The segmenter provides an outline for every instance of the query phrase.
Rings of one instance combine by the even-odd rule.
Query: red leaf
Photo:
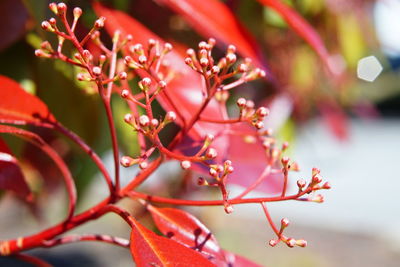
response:
[[[230,44],[234,44],[243,56],[251,58],[257,66],[265,66],[261,57],[261,53],[256,41],[252,35],[245,28],[228,7],[222,2],[218,0],[204,0],[200,1],[196,0],[155,0],[167,6],[177,13],[183,16],[186,21],[197,31],[206,38],[213,37],[227,45]]]
[[[238,184],[246,188],[253,184],[263,172],[267,165],[268,159],[260,141],[250,135],[238,135],[241,133],[254,133],[255,129],[247,125],[237,125],[231,128],[238,134],[232,134],[229,141],[230,145],[228,151],[230,160],[232,161],[235,171],[228,176],[228,183]],[[273,174],[275,175],[268,175],[259,186],[256,187],[257,190],[272,193],[280,192],[282,187],[283,181],[281,175]]]
[[[26,25],[28,21],[28,13],[21,0],[2,0],[0,3],[0,15],[1,19],[0,28],[0,51],[8,47],[9,46],[23,35],[26,29]]]
[[[134,227],[132,228],[130,249],[135,262],[137,266],[188,266],[198,267],[216,266],[201,255],[201,254],[174,241],[169,239],[155,234],[134,220]]]
[[[73,215],[74,209],[76,202],[77,197],[75,184],[72,176],[67,166],[59,155],[39,136],[32,132],[22,129],[6,125],[0,125],[0,133],[6,133],[18,136],[28,141],[33,144],[39,148],[49,156],[54,162],[60,170],[66,185],[67,193],[68,191],[69,206],[68,215],[71,216]]]
[[[203,100],[201,88],[202,84],[200,75],[192,70],[184,63],[184,59],[177,52],[173,51],[166,56],[172,68],[180,74],[168,84],[167,90],[169,98],[165,95],[161,94],[158,100],[165,110],[173,110],[177,113],[181,114],[184,120],[188,122],[196,111],[200,108]],[[166,43],[162,39],[153,33],[133,18],[122,12],[108,8],[95,1],[93,5],[95,11],[99,16],[103,16],[107,18],[105,25],[107,31],[111,36],[116,30],[120,30],[122,35],[133,34],[135,42],[142,43],[146,48],[148,39],[153,39],[158,41],[162,44]],[[216,135],[219,131],[223,130],[225,126],[210,124],[196,123],[193,128],[195,130],[190,133],[192,138],[196,140],[203,137],[208,133]],[[222,118],[222,112],[217,102],[213,99],[203,113],[205,117]],[[168,100],[173,98],[173,103]],[[182,121],[179,122],[182,126]]]
[[[346,115],[339,105],[335,101],[331,100],[332,101],[325,101],[318,106],[320,112],[325,122],[332,132],[338,139],[343,141],[348,139],[348,123]]]
[[[225,261],[225,253],[221,250],[217,241],[208,228],[192,215],[182,210],[171,208],[159,208],[149,205],[148,210],[150,211],[154,221],[158,228],[163,234],[172,239],[179,242],[188,247],[193,248],[209,256]]]
[[[283,3],[279,0],[258,0],[260,3],[273,9],[282,16],[282,17],[291,28],[311,46],[322,60],[331,73],[335,73],[336,71],[332,69],[332,64],[329,63],[329,58],[330,56],[324,44],[319,35],[310,24],[295,11],[295,10]]]
[[[5,190],[10,190],[14,192],[18,195],[28,200],[32,197],[30,190],[25,180],[22,172],[18,164],[17,160],[12,154],[6,143],[0,138],[0,189]]]
[[[0,76],[0,122],[4,123],[23,124],[29,123],[42,125],[46,122],[55,122],[55,119],[48,109],[48,107],[37,97],[26,92],[20,87],[18,83],[4,76]]]

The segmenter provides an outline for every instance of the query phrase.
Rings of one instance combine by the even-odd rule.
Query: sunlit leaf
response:
[[[157,208],[153,206],[148,206],[148,210],[150,211],[154,221],[160,231],[168,237],[198,251],[217,259],[225,260],[225,256],[216,239],[208,228],[195,217],[186,211],[172,208]]]
[[[47,107],[39,98],[24,91],[18,83],[4,76],[0,76],[0,122],[6,123],[21,124],[32,123],[41,125],[46,122],[55,122],[55,119]]]
[[[214,0],[204,0],[200,1],[194,0],[155,0],[158,2],[167,6],[180,15],[198,32],[204,37],[208,38],[212,37],[226,45],[231,44],[235,45],[242,56],[251,58],[257,66],[262,67],[267,71],[262,59],[260,50],[255,39],[246,29],[232,12],[222,1]]]
[[[187,266],[200,267],[215,266],[198,252],[195,251],[167,238],[157,235],[135,221],[132,229],[130,241],[131,241],[130,248],[132,255],[137,266]]]

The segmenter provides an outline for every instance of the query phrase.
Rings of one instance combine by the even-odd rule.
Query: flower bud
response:
[[[227,214],[231,214],[234,210],[232,205],[228,205],[224,207],[224,209]]]
[[[147,168],[148,168],[148,163],[146,161],[142,161],[144,162],[139,163],[139,168],[143,170]]]
[[[213,148],[209,148],[206,153],[206,158],[211,159],[212,159],[216,158],[218,154],[216,150]]]
[[[229,64],[232,64],[236,62],[237,58],[235,54],[231,53],[230,53],[226,55],[226,59]]]
[[[97,76],[100,76],[102,72],[101,68],[97,66],[96,66],[92,68],[93,74]]]
[[[322,187],[324,189],[331,189],[331,184],[329,182],[325,182]]]
[[[228,46],[227,50],[227,54],[232,54],[236,52],[236,47],[235,46],[231,44],[231,45]]]
[[[286,240],[286,243],[288,247],[293,248],[297,243],[295,239],[294,238],[290,238]]]
[[[304,188],[306,185],[306,181],[303,179],[299,179],[297,182],[297,186],[300,188]]]
[[[245,64],[240,64],[238,67],[238,71],[241,73],[243,73],[247,71],[248,70],[248,66]]]
[[[35,56],[39,57],[48,58],[52,56],[46,53],[42,50],[41,49],[37,49],[36,51],[35,49]]]
[[[53,32],[54,30],[50,23],[47,21],[43,21],[41,24],[41,28],[44,30],[48,31]]]
[[[240,108],[244,108],[246,105],[246,99],[242,98],[239,98],[236,103],[237,103],[238,107]]]
[[[261,117],[265,117],[265,116],[269,115],[269,111],[268,109],[264,107],[261,107],[257,109],[256,114]]]
[[[67,7],[65,3],[61,2],[57,4],[57,14],[61,16],[64,15],[67,9]]]
[[[159,125],[159,121],[157,119],[153,118],[150,123],[153,128],[155,128]]]
[[[121,72],[118,74],[118,78],[121,80],[126,80],[127,78],[127,73],[125,72]]]
[[[303,239],[298,239],[300,240],[296,240],[296,245],[300,247],[306,247],[307,245],[307,241]]]
[[[200,186],[208,185],[208,183],[205,178],[201,177],[199,177],[197,181],[197,184]]]
[[[181,161],[180,166],[181,164],[181,168],[185,170],[190,168],[191,166],[191,162],[187,160],[183,160],[185,161]]]
[[[49,8],[53,13],[57,14],[58,12],[57,8],[57,4],[53,2],[49,4]]]
[[[275,247],[278,243],[278,241],[274,239],[271,239],[268,244],[272,247]]]
[[[220,72],[220,68],[217,66],[213,66],[211,69],[212,74],[216,75],[217,74]]]
[[[148,116],[146,115],[141,115],[139,118],[139,124],[141,127],[145,127],[149,126],[150,122],[150,120]]]
[[[129,90],[125,89],[124,88],[121,92],[121,97],[123,98],[127,98],[129,95]]]
[[[209,62],[210,61],[206,58],[202,58],[199,60],[200,64],[203,68],[208,66]]]
[[[168,122],[172,122],[176,120],[176,113],[172,111],[171,111],[167,112],[167,113],[165,117],[165,121]]]
[[[233,173],[234,169],[234,167],[232,166],[226,166],[225,169],[226,173],[231,174],[229,173]]]
[[[262,129],[264,127],[264,123],[261,121],[256,121],[258,122],[254,123],[254,126],[258,129]]]
[[[288,227],[289,225],[289,220],[287,218],[283,218],[282,220],[281,218],[281,227],[284,228]]]
[[[120,161],[120,164],[124,167],[129,167],[137,163],[138,163],[138,159],[135,159],[128,156],[123,156]]]
[[[164,46],[164,50],[166,53],[171,51],[173,48],[172,44],[168,43],[165,43]]]
[[[213,178],[217,177],[218,173],[214,168],[210,168],[209,171],[210,176],[215,177]]]
[[[320,169],[316,168],[312,168],[312,176],[314,176],[318,174],[320,174]]]
[[[188,57],[192,57],[195,56],[195,52],[194,49],[190,48],[186,51],[186,53]]]
[[[314,183],[318,183],[322,182],[322,178],[321,175],[317,174],[316,175],[312,177],[313,184]]]
[[[105,17],[101,17],[99,18],[95,21],[94,26],[96,29],[100,29],[104,27],[104,23],[106,19]]]
[[[78,7],[75,7],[73,10],[73,14],[75,19],[78,19],[82,14],[82,9]]]
[[[124,116],[124,121],[127,123],[131,123],[133,118],[132,114],[129,113]]]

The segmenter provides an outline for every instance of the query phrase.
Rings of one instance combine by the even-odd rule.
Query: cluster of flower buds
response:
[[[303,239],[299,239],[297,240],[293,238],[289,237],[287,237],[282,234],[286,227],[287,228],[288,227],[290,222],[289,221],[287,218],[283,218],[281,221],[281,227],[280,225],[279,235],[278,239],[272,239],[269,241],[269,245],[273,247],[277,245],[280,241],[284,242],[288,247],[292,248],[296,246],[302,247],[306,247],[307,245],[307,241]]]
[[[269,115],[269,109],[265,107],[260,107],[257,109],[255,109],[255,105],[253,101],[251,100],[247,100],[244,98],[239,98],[236,103],[240,110],[240,113],[239,118],[244,121],[248,121],[250,123],[255,127],[258,129],[263,129],[264,125],[263,121],[265,117]]]
[[[218,164],[214,164],[210,165],[209,174],[212,177],[213,181],[209,181],[202,177],[198,177],[198,185],[207,186],[215,186],[220,188],[222,195],[224,203],[224,208],[226,213],[228,213],[228,214],[233,212],[233,207],[229,203],[228,196],[228,192],[226,188],[226,184],[228,175],[232,173],[234,169],[230,160],[226,160],[223,164],[224,165]]]
[[[233,45],[228,45],[225,56],[216,61],[214,59],[212,55],[212,50],[217,42],[211,37],[207,42],[203,41],[199,43],[197,52],[191,48],[186,51],[185,63],[195,71],[199,73],[213,85],[218,84],[218,89],[212,86],[208,87],[219,90],[217,95],[219,100],[226,100],[229,95],[226,93],[221,93],[237,86],[243,83],[266,76],[266,72],[258,68],[254,68],[250,59],[246,58],[243,63],[237,64],[236,47]],[[235,81],[225,85],[222,84],[224,80],[234,77],[237,74],[241,75],[239,79]],[[214,92],[206,92],[209,94]]]
[[[301,192],[307,189],[308,189],[312,192],[313,192],[324,189],[330,189],[331,187],[330,183],[326,182],[322,183],[323,181],[322,177],[320,174],[320,170],[317,168],[313,168],[312,171],[312,176],[311,180],[308,185],[304,179],[301,179],[297,181],[297,185],[299,189],[299,192]],[[309,201],[319,203],[321,203],[325,200],[321,194],[315,194],[317,195],[312,195],[306,198],[301,198],[298,200]]]
[[[158,72],[161,64],[167,64],[166,61],[163,61],[164,56],[172,50],[172,45],[169,43],[165,43],[161,46],[160,42],[153,39],[149,39],[146,47],[139,43],[129,46],[128,53],[129,53],[124,59],[125,63],[129,68],[136,69],[148,69],[152,66],[156,66],[155,67],[156,72]]]

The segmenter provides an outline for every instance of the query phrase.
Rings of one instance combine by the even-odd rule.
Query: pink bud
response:
[[[140,55],[138,58],[138,62],[143,65],[144,64],[147,62],[147,57],[143,55]]]
[[[49,4],[49,9],[56,14],[58,13],[57,8],[57,4],[53,2]]]
[[[50,55],[45,53],[43,50],[39,49],[38,49],[36,50],[35,51],[35,56],[40,57],[50,57]]]
[[[292,238],[288,238],[290,239],[287,239],[286,243],[288,247],[289,247],[293,248],[296,244],[296,240]]]
[[[144,161],[139,164],[139,168],[143,170],[147,168],[148,168],[148,163],[145,161]]]
[[[176,113],[172,111],[170,111],[166,113],[165,119],[168,121],[175,121],[176,119]]]
[[[194,49],[190,48],[186,51],[187,56],[192,57],[196,54],[195,53]]]
[[[228,205],[224,207],[224,209],[227,214],[231,214],[234,210],[232,205]]]
[[[237,58],[235,54],[231,53],[230,53],[226,55],[227,62],[230,64],[231,64],[235,63]]]
[[[129,113],[124,116],[124,120],[126,123],[130,123],[132,120],[133,116]]]
[[[48,30],[52,30],[52,27],[48,21],[43,21],[41,24],[42,29],[47,31]]]
[[[165,43],[164,46],[164,50],[167,52],[171,51],[173,47],[172,44],[168,43]]]
[[[58,4],[57,7],[58,15],[62,15],[65,14],[65,13],[67,9],[67,7],[65,3],[62,2]]]
[[[200,186],[207,185],[207,180],[206,182],[205,178],[201,177],[199,177],[197,181],[197,184]]]
[[[322,187],[324,189],[331,189],[331,184],[329,182],[325,182]]]
[[[53,17],[49,19],[49,23],[53,26],[56,25],[56,21],[57,22],[55,18],[53,18]]]
[[[220,68],[218,66],[214,66],[211,68],[211,72],[215,75],[219,73],[220,72]]]
[[[246,108],[249,109],[253,109],[255,105],[253,101],[251,100],[247,100],[246,103]]]
[[[296,241],[296,245],[300,247],[306,247],[307,245],[307,241],[303,239],[300,239]]]
[[[130,34],[129,33],[126,37],[127,42],[131,42],[133,40],[133,36]]]
[[[227,51],[228,54],[232,54],[236,52],[236,47],[235,46],[231,44],[231,45],[228,46]]]
[[[144,86],[150,86],[151,84],[151,79],[147,77],[146,77],[141,80],[141,81]]]
[[[210,168],[209,171],[210,176],[215,177],[217,177],[218,173],[217,172],[214,168]]]
[[[73,10],[73,14],[76,20],[77,19],[82,15],[82,9],[78,7],[75,7]]]
[[[127,73],[125,72],[120,72],[118,75],[119,79],[122,80],[126,80],[127,78]]]
[[[224,167],[221,165],[217,165],[216,167],[216,171],[220,173],[222,173],[224,171]]]
[[[258,108],[256,113],[257,113],[258,116],[263,117],[267,116],[269,114],[269,110],[268,109],[264,107],[259,107],[261,108]]]
[[[304,188],[306,185],[306,181],[303,179],[301,179],[297,181],[297,186],[300,188]]]
[[[78,73],[76,77],[77,77],[77,80],[82,81],[86,80],[85,75],[82,73]]]
[[[215,47],[216,42],[217,41],[213,38],[209,38],[208,40],[208,44],[213,47],[214,45]]]
[[[165,81],[161,80],[160,82],[159,80],[158,86],[163,89],[166,88],[167,84]]]
[[[152,124],[150,125],[154,128],[155,128],[159,125],[159,121],[158,120],[153,118],[150,123]]]
[[[287,166],[287,164],[288,164],[290,159],[287,157],[282,157],[281,161],[282,165]]]
[[[181,161],[180,166],[181,164],[181,168],[185,170],[190,168],[191,166],[191,162],[187,160],[183,160],[185,161]]]
[[[105,17],[101,17],[99,18],[95,21],[94,26],[96,29],[100,29],[104,27],[104,23],[106,19]]]
[[[287,149],[289,147],[289,143],[288,142],[284,142],[282,145],[282,149],[283,151]]]
[[[317,174],[316,175],[312,177],[312,181],[315,183],[319,183],[322,182],[322,178],[321,175]]]
[[[127,98],[129,95],[129,90],[125,89],[124,88],[121,92],[121,97],[123,98]]]
[[[146,115],[141,115],[139,118],[139,122],[140,126],[145,127],[149,126],[150,122],[150,120],[148,116]]]
[[[242,73],[246,72],[248,69],[247,65],[243,64],[240,64],[238,67],[238,71]]]
[[[236,103],[237,103],[237,104],[240,108],[244,108],[246,105],[246,99],[242,98],[239,98]]]
[[[201,41],[198,45],[199,49],[206,49],[208,44],[204,41]]]
[[[234,169],[234,167],[232,166],[226,166],[226,172],[230,174],[231,173],[233,173]]]
[[[281,221],[281,227],[285,228],[288,227],[290,222],[289,221],[287,218],[283,218]]]
[[[253,125],[258,129],[262,129],[264,127],[264,123],[262,121],[258,121]]]
[[[128,156],[123,156],[120,161],[121,165],[124,167],[129,167],[136,163],[137,163],[137,159],[134,159]]]
[[[201,66],[203,67],[207,67],[209,63],[209,60],[206,58],[201,58],[199,61]]]
[[[92,68],[93,74],[97,76],[100,76],[102,72],[101,68],[97,66],[96,66]]]
[[[186,62],[184,63],[190,66],[194,63],[193,62],[191,58],[190,57],[186,57],[188,58],[185,58],[184,62]]]
[[[232,164],[232,161],[230,160],[225,160],[224,165],[229,166],[233,165]]]
[[[269,241],[269,245],[272,247],[275,247],[278,243],[278,241],[274,239],[272,239]]]
[[[320,174],[320,169],[318,168],[312,168],[312,176],[314,176],[318,174]]]
[[[214,140],[215,136],[214,138],[214,135],[211,134],[207,134],[206,137],[207,140],[210,141]]]
[[[213,159],[217,157],[218,153],[217,152],[214,148],[209,148],[206,153],[206,157],[209,159]]]

